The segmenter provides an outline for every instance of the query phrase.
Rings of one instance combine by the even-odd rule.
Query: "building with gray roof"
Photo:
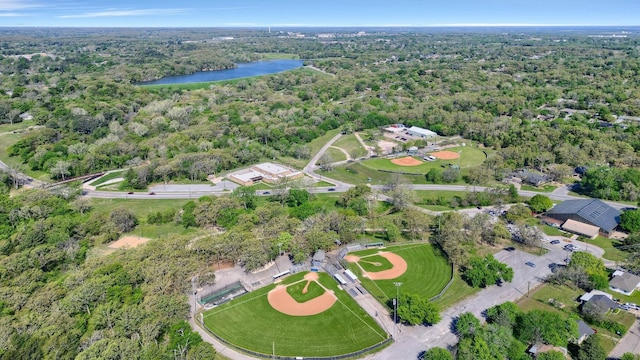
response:
[[[629,273],[625,272],[620,275],[615,276],[610,280],[609,285],[610,289],[617,292],[630,296],[633,292],[640,284],[640,277],[636,275]]]
[[[582,305],[583,310],[590,310],[600,314],[604,314],[610,311],[614,310],[618,308],[618,304],[610,298],[606,296],[602,295],[594,295],[591,299]]]
[[[595,226],[599,228],[601,234],[607,236],[611,235],[619,223],[620,219],[620,211],[612,207],[601,200],[597,199],[585,199],[583,200],[567,200],[557,205],[547,212],[545,215],[551,218],[564,221],[571,220]]]
[[[582,320],[576,320],[576,321],[578,325],[578,336],[577,343],[580,344],[588,337],[596,333],[595,332],[595,331]]]

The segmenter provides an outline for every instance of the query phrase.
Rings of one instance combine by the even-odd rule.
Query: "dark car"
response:
[[[149,192],[149,195],[155,195],[155,192]]]
[[[508,247],[503,250],[505,250],[511,252],[516,250],[515,247]]]
[[[525,265],[529,266],[533,268],[537,267],[536,266],[535,263],[531,262],[526,262]]]
[[[263,195],[269,195],[272,194],[268,191],[265,191],[264,190]]]
[[[557,240],[553,240],[549,243],[551,244],[555,244],[553,245],[560,244],[560,240],[559,240],[555,239]]]
[[[131,191],[126,194],[134,194],[134,192],[131,192]]]
[[[336,189],[334,188],[329,188],[328,191],[333,192],[331,191],[336,191]]]

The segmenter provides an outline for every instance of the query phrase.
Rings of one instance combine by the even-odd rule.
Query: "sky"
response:
[[[179,1],[147,0],[0,0],[0,27],[24,26],[53,27],[270,27],[274,29],[291,27],[346,26],[501,26],[521,25],[548,26],[633,26],[640,25],[640,0],[404,0],[185,0]]]

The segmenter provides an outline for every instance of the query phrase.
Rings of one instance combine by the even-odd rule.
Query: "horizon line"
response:
[[[640,24],[633,25],[627,24],[532,24],[510,23],[499,24],[464,23],[460,24],[438,24],[422,25],[400,24],[360,25],[321,25],[299,24],[252,25],[242,26],[235,25],[223,26],[175,26],[171,25],[165,26],[157,26],[153,25],[147,26],[124,25],[104,26],[90,26],[92,25],[76,26],[48,25],[47,26],[29,25],[10,25],[8,26],[0,25],[0,29],[7,28],[65,28],[69,29],[74,28],[110,28],[133,29],[148,29],[152,28],[165,29],[169,28],[178,29],[258,29],[271,27],[272,31],[275,28],[306,28],[310,29],[317,28],[436,28],[459,27],[466,27],[470,28],[479,27],[493,27],[497,28],[506,27],[640,27]]]

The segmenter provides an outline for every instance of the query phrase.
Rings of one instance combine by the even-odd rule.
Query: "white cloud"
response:
[[[160,15],[178,15],[187,13],[189,9],[138,9],[136,10],[111,10],[95,12],[91,12],[80,14],[66,15],[62,15],[58,18],[86,18],[109,17],[118,17],[137,16]]]
[[[37,8],[43,7],[43,5],[32,1],[26,0],[0,0],[0,11],[8,11],[21,10]]]
[[[21,14],[15,13],[4,13],[0,12],[0,17],[15,17],[26,16]]]

